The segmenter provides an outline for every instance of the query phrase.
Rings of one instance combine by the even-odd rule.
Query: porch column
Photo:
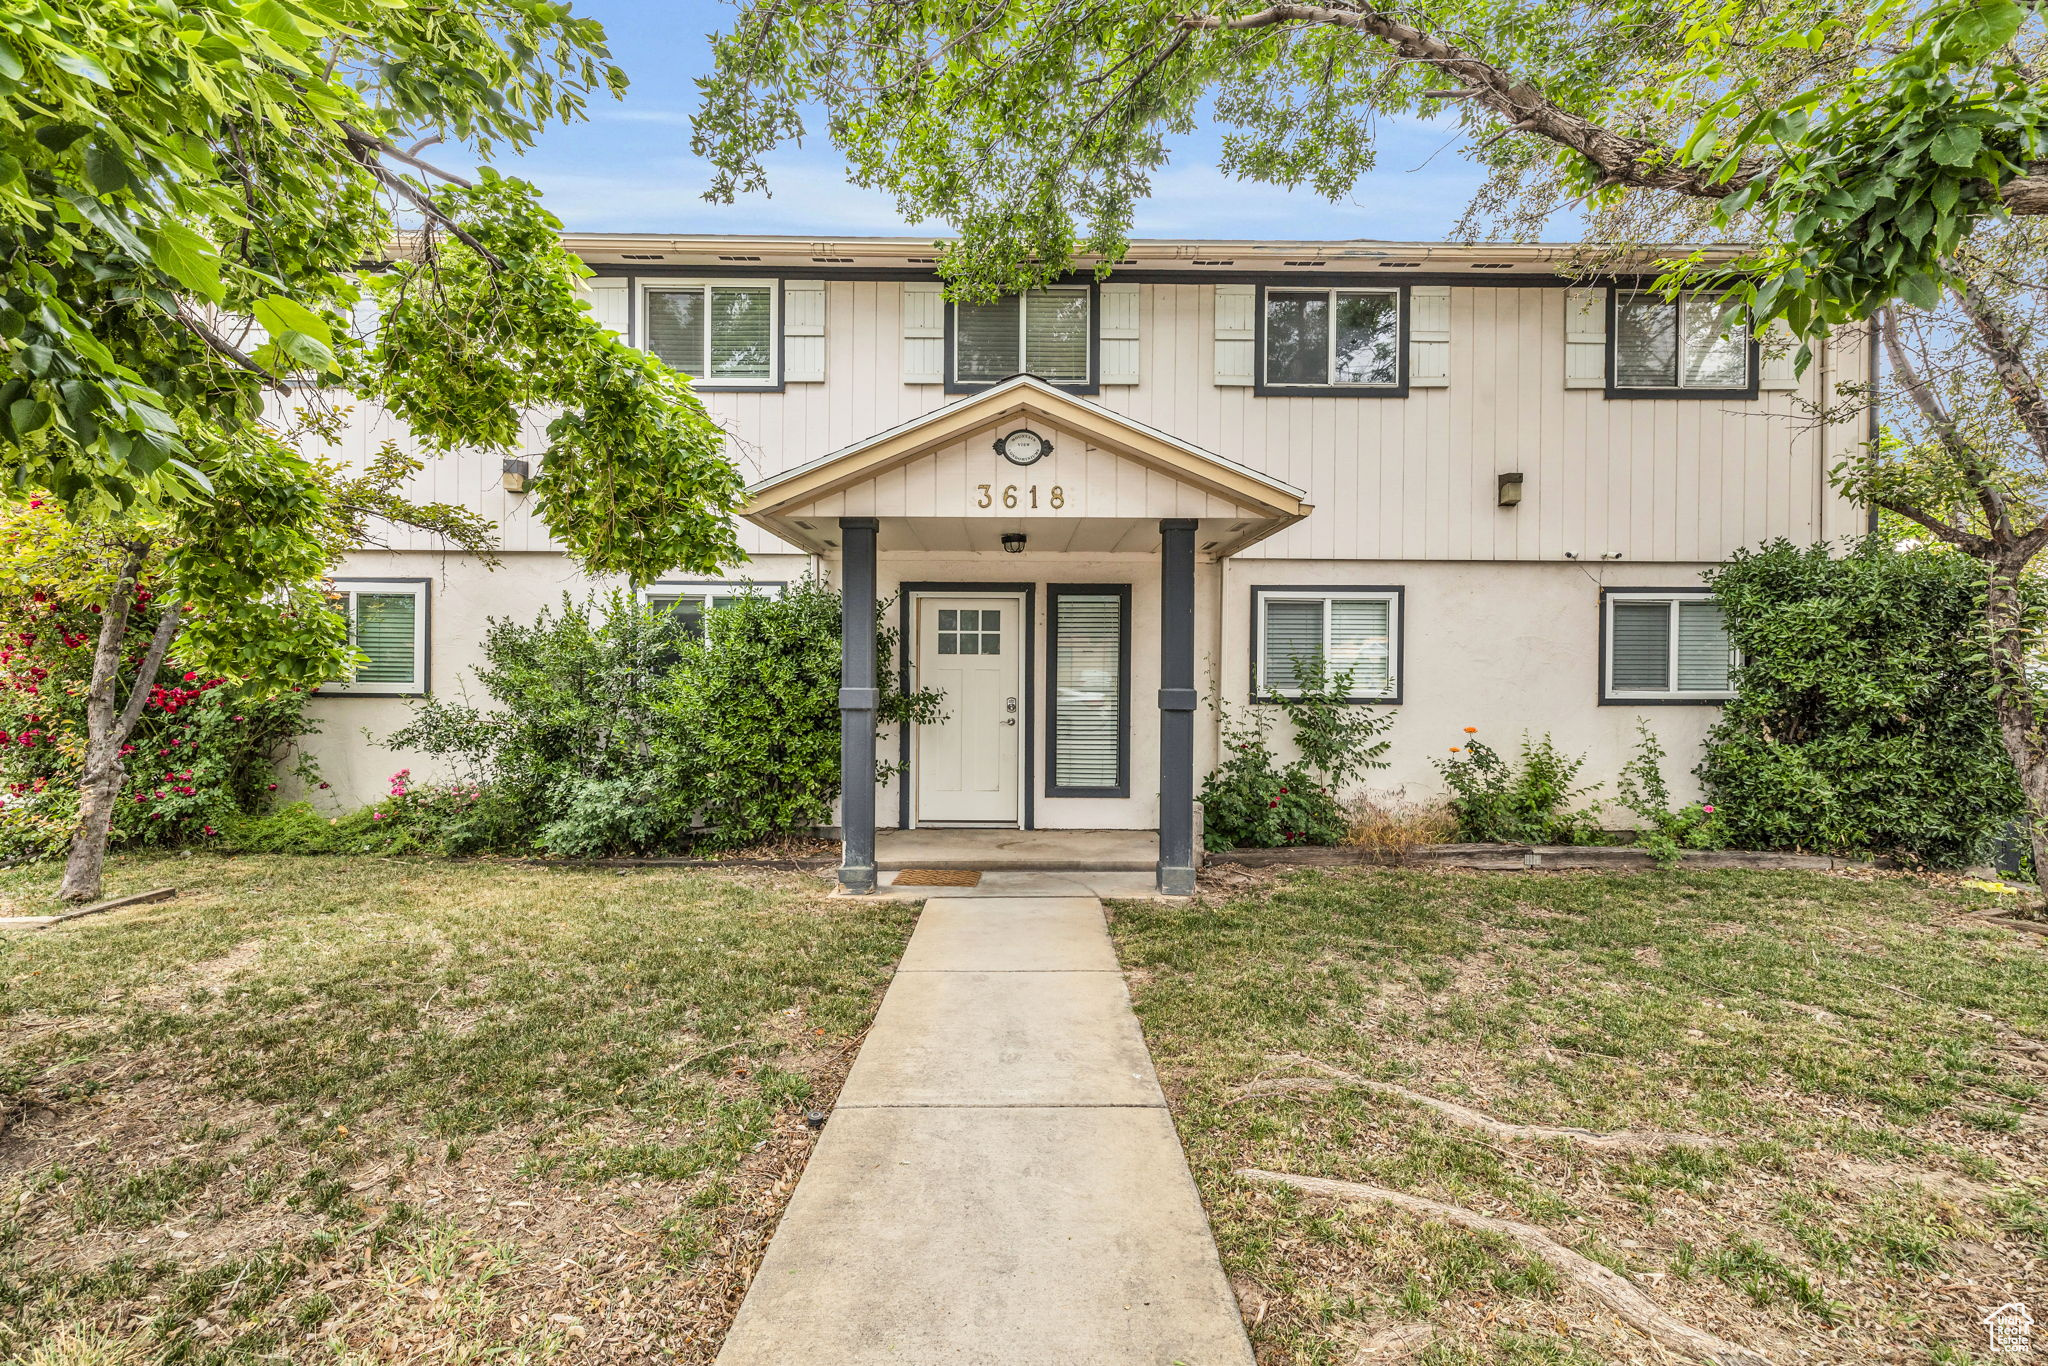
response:
[[[1193,716],[1197,700],[1195,685],[1195,538],[1198,522],[1190,518],[1161,520],[1161,663],[1158,701],[1160,757],[1158,891],[1170,895],[1191,895],[1195,889]]]
[[[876,886],[875,769],[875,729],[878,700],[875,645],[877,518],[844,516],[838,520],[842,535],[842,685],[840,690],[842,787],[840,796],[843,855],[838,875],[841,888],[854,893],[874,892]]]

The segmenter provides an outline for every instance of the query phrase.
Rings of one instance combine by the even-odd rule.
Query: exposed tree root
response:
[[[1527,1125],[1502,1121],[1457,1103],[1438,1099],[1392,1083],[1358,1077],[1315,1059],[1293,1054],[1273,1059],[1314,1069],[1324,1074],[1323,1078],[1277,1078],[1253,1082],[1235,1091],[1234,1100],[1291,1092],[1354,1089],[1394,1096],[1437,1112],[1456,1124],[1499,1139],[1523,1141],[1567,1141],[1587,1147],[1615,1151],[1653,1151],[1671,1147],[1715,1149],[1735,1146],[1731,1140],[1695,1134],[1649,1131],[1597,1131],[1578,1127]]]
[[[1235,1173],[1247,1180],[1355,1202],[1390,1206],[1470,1230],[1504,1237],[1545,1262],[1571,1283],[1593,1295],[1659,1346],[1712,1366],[1773,1366],[1768,1358],[1690,1326],[1658,1305],[1625,1276],[1563,1245],[1535,1226],[1476,1213],[1467,1209],[1364,1184],[1246,1168]]]

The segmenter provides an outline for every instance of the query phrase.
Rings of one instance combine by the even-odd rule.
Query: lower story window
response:
[[[778,597],[781,585],[740,582],[694,583],[670,582],[651,585],[643,593],[643,600],[650,609],[672,615],[692,638],[702,640],[704,633],[705,612],[727,607],[749,592]]]
[[[347,624],[349,644],[361,658],[349,677],[324,686],[321,691],[328,694],[401,696],[423,694],[426,690],[427,642],[426,580],[335,580],[332,585],[333,597]]]
[[[1128,797],[1128,732],[1130,672],[1129,634],[1130,590],[1128,585],[1052,585],[1049,590],[1048,634],[1050,687],[1048,796]]]
[[[1388,588],[1354,589],[1263,588],[1254,588],[1255,696],[1298,697],[1304,679],[1312,675],[1318,664],[1332,680],[1348,674],[1347,699],[1359,701],[1388,701],[1399,699],[1398,634],[1400,627],[1400,590]]]
[[[1603,663],[1603,699],[1610,701],[1723,701],[1733,696],[1732,671],[1740,662],[1732,648],[1721,608],[1703,591],[1609,590],[1604,598],[1606,657]]]

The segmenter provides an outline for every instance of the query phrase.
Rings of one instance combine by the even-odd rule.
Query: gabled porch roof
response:
[[[1022,530],[1041,549],[1132,550],[1157,548],[1160,518],[1194,518],[1201,522],[1200,549],[1212,557],[1226,556],[1299,520],[1312,510],[1301,490],[1177,437],[1027,376],[1016,376],[751,486],[744,516],[784,539],[821,554],[837,549],[841,515],[882,519],[884,548],[994,550],[1002,533]],[[996,439],[1022,425],[1052,439],[1053,451],[1031,466],[1013,465],[996,452]]]

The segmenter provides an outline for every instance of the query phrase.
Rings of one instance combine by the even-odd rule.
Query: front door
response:
[[[1023,727],[1022,597],[920,595],[917,600],[914,686],[942,692],[942,722],[915,727],[914,779],[917,825],[969,824],[1014,826],[1020,824],[1020,782]]]

